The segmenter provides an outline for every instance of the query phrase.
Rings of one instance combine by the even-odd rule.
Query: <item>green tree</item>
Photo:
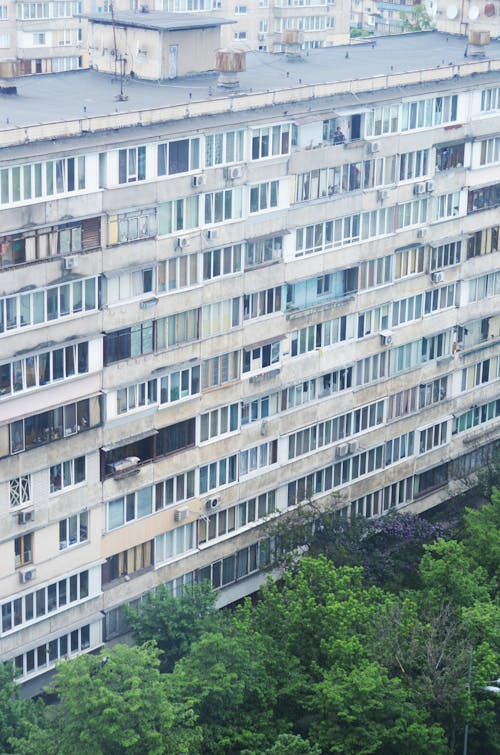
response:
[[[414,8],[409,12],[401,12],[400,16],[403,21],[403,31],[408,32],[415,32],[432,29],[432,21],[423,4],[414,5]]]
[[[50,691],[58,696],[58,704],[47,706],[44,723],[33,727],[24,740],[19,741],[14,751],[20,755],[34,755],[42,752],[46,755],[66,755],[74,751],[82,755],[158,755],[172,753],[189,755],[198,752],[198,734],[192,714],[185,706],[174,706],[169,700],[168,677],[161,675],[159,669],[159,651],[152,645],[130,648],[123,645],[118,645],[98,655],[85,655],[59,665]]]
[[[0,753],[13,753],[12,744],[17,738],[23,735],[27,727],[31,725],[36,717],[36,708],[30,700],[20,700],[19,695],[19,687],[15,684],[11,665],[6,664],[0,664]]]
[[[186,587],[179,597],[174,597],[166,586],[160,586],[156,591],[146,594],[138,609],[127,608],[127,614],[129,623],[135,638],[138,643],[154,640],[161,651],[162,671],[172,671],[176,661],[187,653],[192,642],[199,638],[203,631],[210,629],[223,619],[215,609],[217,593],[213,592],[207,582]]]
[[[496,594],[498,590],[500,575],[500,494],[499,488],[493,488],[491,495],[491,502],[483,506],[480,510],[472,509],[467,509],[464,519],[464,530],[462,538],[466,548],[467,554],[475,563],[486,569],[492,582],[492,587]]]

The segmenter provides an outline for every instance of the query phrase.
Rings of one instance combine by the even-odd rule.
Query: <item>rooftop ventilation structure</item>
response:
[[[217,85],[219,87],[229,89],[238,89],[240,85],[239,82],[238,73],[242,72],[246,70],[246,55],[245,51],[239,50],[219,50],[216,54],[216,69],[219,73]]]
[[[283,50],[286,54],[287,58],[290,62],[296,62],[303,61],[302,49],[303,39],[303,33],[297,29],[291,29],[283,31],[282,36]]]

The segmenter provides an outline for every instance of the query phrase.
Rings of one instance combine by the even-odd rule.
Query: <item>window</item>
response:
[[[424,177],[429,175],[429,150],[419,150],[401,154],[399,161],[399,181],[405,181]]]
[[[25,593],[20,597],[6,602],[1,605],[2,620],[1,633],[7,632],[14,628],[41,618],[57,610],[61,610],[75,602],[89,597],[89,570],[66,577],[34,591]]]
[[[236,31],[238,32],[234,32],[234,39],[237,40],[246,40],[247,38],[247,33],[244,31]]]
[[[490,112],[496,110],[500,108],[500,88],[493,87],[495,88],[488,88],[481,91],[481,112]]]
[[[67,548],[88,541],[88,512],[84,511],[59,521],[59,549],[62,550]]]
[[[387,256],[371,260],[361,262],[358,271],[358,282],[359,290],[367,289],[387,284],[392,281],[392,254]]]
[[[3,32],[1,33],[0,34],[0,49],[6,49],[10,47],[10,34]]]
[[[240,372],[240,351],[234,351],[213,357],[204,361],[202,365],[202,383],[203,389],[208,389],[217,386],[223,385],[238,379]]]
[[[119,174],[119,183],[122,184],[144,180],[146,177],[146,146],[140,146],[131,148],[119,150],[118,156]]]
[[[203,253],[203,280],[210,280],[214,278],[241,272],[242,268],[242,244],[230,246],[224,248],[214,249]]]
[[[447,433],[448,423],[445,421],[420,431],[419,454],[422,454],[447,443]]]
[[[427,219],[427,215],[428,199],[421,199],[417,200],[414,200],[397,205],[397,212],[396,229],[400,229],[425,223]]]
[[[459,215],[460,211],[460,192],[455,192],[448,194],[435,197],[436,204],[435,207],[435,219],[440,220]]]
[[[280,341],[248,349],[243,348],[243,363],[242,372],[245,373],[262,369],[278,363],[280,359]]]
[[[469,237],[467,244],[467,259],[477,256],[496,252],[499,248],[499,237],[500,227],[499,225],[485,229],[479,230]]]
[[[425,306],[424,310],[425,314],[431,314],[437,311],[455,306],[455,298],[456,284],[454,283],[447,286],[444,286],[430,290],[425,293]]]
[[[110,215],[108,221],[108,242],[110,246],[119,243],[124,243],[149,238],[154,238],[158,232],[157,223],[157,213],[156,208],[146,208],[146,209],[130,211],[116,215]]]
[[[436,148],[436,156],[435,165],[437,171],[445,171],[454,168],[464,167],[464,143],[461,144],[447,145]],[[486,143],[482,142],[482,146]]]
[[[49,475],[50,479],[50,493],[58,493],[66,488],[75,486],[85,481],[86,477],[86,463],[85,456],[81,456],[58,464],[51,466]]]
[[[315,325],[308,326],[297,331],[292,331],[290,336],[291,342],[291,356],[293,357],[324,347],[348,340],[354,339],[355,333],[355,315],[351,314],[337,318]]]
[[[405,131],[434,126],[457,120],[457,113],[458,95],[452,95],[450,96],[438,97],[403,103],[401,117],[401,130]]]
[[[358,318],[357,337],[362,338],[368,335],[372,335],[378,333],[382,330],[386,330],[389,326],[390,308],[390,304],[386,303],[378,307],[359,313]]]
[[[273,490],[241,503],[219,511],[199,520],[198,533],[198,544],[201,545],[225,536],[230,533],[259,522],[276,512],[276,491]]]
[[[396,251],[395,256],[394,278],[397,280],[403,278],[413,275],[423,273],[424,269],[424,246],[414,246],[402,250]]]
[[[52,351],[30,356],[7,364],[0,365],[0,396],[12,393],[19,393],[88,372],[88,341]]]
[[[467,210],[469,213],[495,207],[500,204],[500,184],[498,184],[475,190],[469,190],[468,195],[468,201]]]
[[[195,548],[195,528],[194,523],[190,523],[181,526],[155,537],[155,565],[162,564],[182,555],[187,552]]]
[[[244,320],[253,319],[281,311],[281,286],[276,287],[251,294],[245,294],[243,298],[243,314]]]
[[[31,476],[30,474],[14,478],[9,481],[9,498],[10,506],[13,507],[21,506],[30,502],[31,500]]]
[[[236,187],[236,188],[213,192],[205,194],[204,204],[205,210],[204,222],[208,225],[223,222],[228,220],[241,218],[243,213],[242,202],[242,187]]]
[[[205,137],[205,167],[212,167],[225,164],[242,161],[244,158],[244,130],[239,130],[207,135]]]
[[[159,378],[159,404],[165,404],[172,403],[199,394],[201,389],[200,386],[200,365],[195,366],[170,373]]]
[[[200,337],[200,309],[194,309],[157,320],[157,348],[159,351],[174,346],[196,340]]]
[[[257,239],[247,242],[245,257],[245,269],[252,267],[269,263],[282,258],[283,236],[274,236],[263,239]]]
[[[451,331],[446,331],[432,336],[423,338],[398,347],[390,349],[390,365],[391,375],[395,375],[410,369],[414,369],[424,363],[429,361],[447,356],[451,354]]]
[[[496,400],[482,405],[477,405],[455,418],[453,432],[460,433],[495,419],[500,415],[500,400]]]
[[[487,359],[469,366],[462,369],[461,390],[466,391],[500,377],[500,360],[497,356]]]
[[[240,297],[235,298],[209,304],[202,306],[201,319],[201,330],[202,338],[206,338],[220,333],[224,333],[239,325],[241,320],[240,305]]]
[[[116,411],[118,415],[125,414],[152,404],[156,404],[157,400],[157,381],[156,379],[134,384],[117,390],[116,393]]]
[[[394,206],[366,212],[359,213],[334,220],[303,227],[296,229],[296,256],[312,253],[357,243],[361,240],[365,240],[389,234],[394,230]]]
[[[172,454],[189,447],[195,445],[196,425],[195,417],[181,421],[163,428],[158,431],[156,447],[156,452],[157,456]]]
[[[272,394],[261,396],[257,398],[244,401],[241,402],[241,426],[254,422],[264,420],[268,417],[279,413],[279,393],[272,393]]]
[[[110,531],[130,522],[144,517],[153,513],[153,485],[120,497],[111,501],[107,505],[107,529]]]
[[[41,413],[12,422],[9,427],[10,435],[10,453],[14,454],[75,434],[85,431],[99,424],[100,420],[100,406],[98,397],[64,405],[50,411]]]
[[[253,447],[240,452],[239,457],[239,461],[240,479],[245,476],[259,469],[270,466],[277,463],[278,441],[274,440]]]
[[[256,213],[265,210],[273,209],[278,206],[279,186],[279,181],[275,181],[267,182],[250,187],[250,213]]]
[[[430,270],[433,271],[460,263],[461,257],[462,241],[458,240],[437,246],[431,248],[430,265]]]
[[[48,161],[41,163],[27,164],[0,169],[0,204],[7,204],[27,201],[44,196],[48,196],[85,190],[86,186],[86,169],[85,156],[81,156]]]
[[[199,195],[194,195],[189,197],[178,199],[160,204],[158,207],[158,235],[166,235],[177,232],[190,230],[199,226],[200,222],[199,217]]]
[[[52,321],[90,311],[95,311],[98,307],[98,279],[94,277],[75,281],[62,284],[45,289],[36,289],[8,297],[0,298],[0,333],[42,324],[48,321]]]
[[[252,131],[252,160],[275,156],[288,154],[290,150],[290,124],[283,124],[256,129]]]
[[[124,576],[131,576],[152,566],[154,561],[154,541],[151,540],[133,547],[107,558],[105,563],[102,566],[102,585],[105,586],[114,580]]]
[[[200,138],[193,138],[174,141],[158,145],[158,176],[177,174],[199,169],[200,165]]]
[[[200,442],[207,441],[224,434],[236,431],[239,426],[239,406],[236,402],[235,404],[224,406],[214,410],[205,413],[200,416]]]
[[[387,376],[388,366],[386,352],[382,352],[358,361],[356,364],[356,386],[366,385],[377,381]]]
[[[8,6],[6,5],[0,5],[0,21],[9,19],[8,18]]]
[[[385,465],[388,466],[397,462],[414,454],[414,432],[412,431],[385,442]]]
[[[232,455],[206,465],[200,466],[199,471],[199,493],[202,495],[221,486],[233,483],[237,481],[237,465],[238,455]]]
[[[195,496],[195,469],[170,477],[155,484],[155,511],[158,511],[172,504],[179,503]]]
[[[396,327],[396,326],[418,319],[422,318],[422,294],[418,294],[413,296],[393,302],[392,311],[392,326]]]
[[[108,365],[118,361],[132,357],[135,357],[152,352],[154,348],[154,325],[153,321],[148,321],[135,324],[127,328],[104,335],[104,364]]]
[[[24,534],[18,537],[14,540],[15,566],[17,568],[23,566],[32,562],[33,558],[32,550],[33,546],[33,533],[27,533],[29,534]]]
[[[399,128],[399,105],[389,105],[373,108],[367,115],[365,121],[365,132],[366,136],[379,136],[385,134],[398,132]]]
[[[387,403],[387,421],[406,416],[413,413],[418,410],[418,386],[414,386],[411,388],[405,389],[389,396]]]
[[[187,254],[182,256],[178,256],[158,263],[158,292],[160,293],[178,290],[195,286],[199,283],[198,264],[198,254]]]

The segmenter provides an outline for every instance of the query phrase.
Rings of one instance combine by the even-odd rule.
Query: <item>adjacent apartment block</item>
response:
[[[500,217],[500,44],[489,45],[484,60],[463,60],[463,42],[432,33],[379,39],[378,45],[315,51],[297,68],[264,54],[250,56],[237,93],[218,89],[216,74],[177,80],[174,88],[135,80],[126,85],[127,101],[116,97],[118,84],[102,73],[84,71],[19,81],[17,95],[0,95],[8,119],[0,124],[0,658],[13,661],[21,682],[40,681],[59,659],[95,649],[124,632],[123,605],[164,582],[176,589],[206,579],[226,603],[255,590],[270,556],[269,519],[286,513],[308,498],[335,505],[342,516],[377,517],[394,510],[423,511],[446,499],[461,481],[489,459],[500,436]]]

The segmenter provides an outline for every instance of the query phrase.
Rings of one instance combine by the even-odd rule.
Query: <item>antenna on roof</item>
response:
[[[126,56],[118,53],[117,45],[115,16],[113,3],[111,2],[109,6],[112,20],[113,38],[114,66],[115,70],[114,75],[117,76],[117,63],[119,66],[120,88],[120,92],[115,96],[115,100],[120,101],[127,101],[129,96],[124,93],[124,83],[126,60]]]

